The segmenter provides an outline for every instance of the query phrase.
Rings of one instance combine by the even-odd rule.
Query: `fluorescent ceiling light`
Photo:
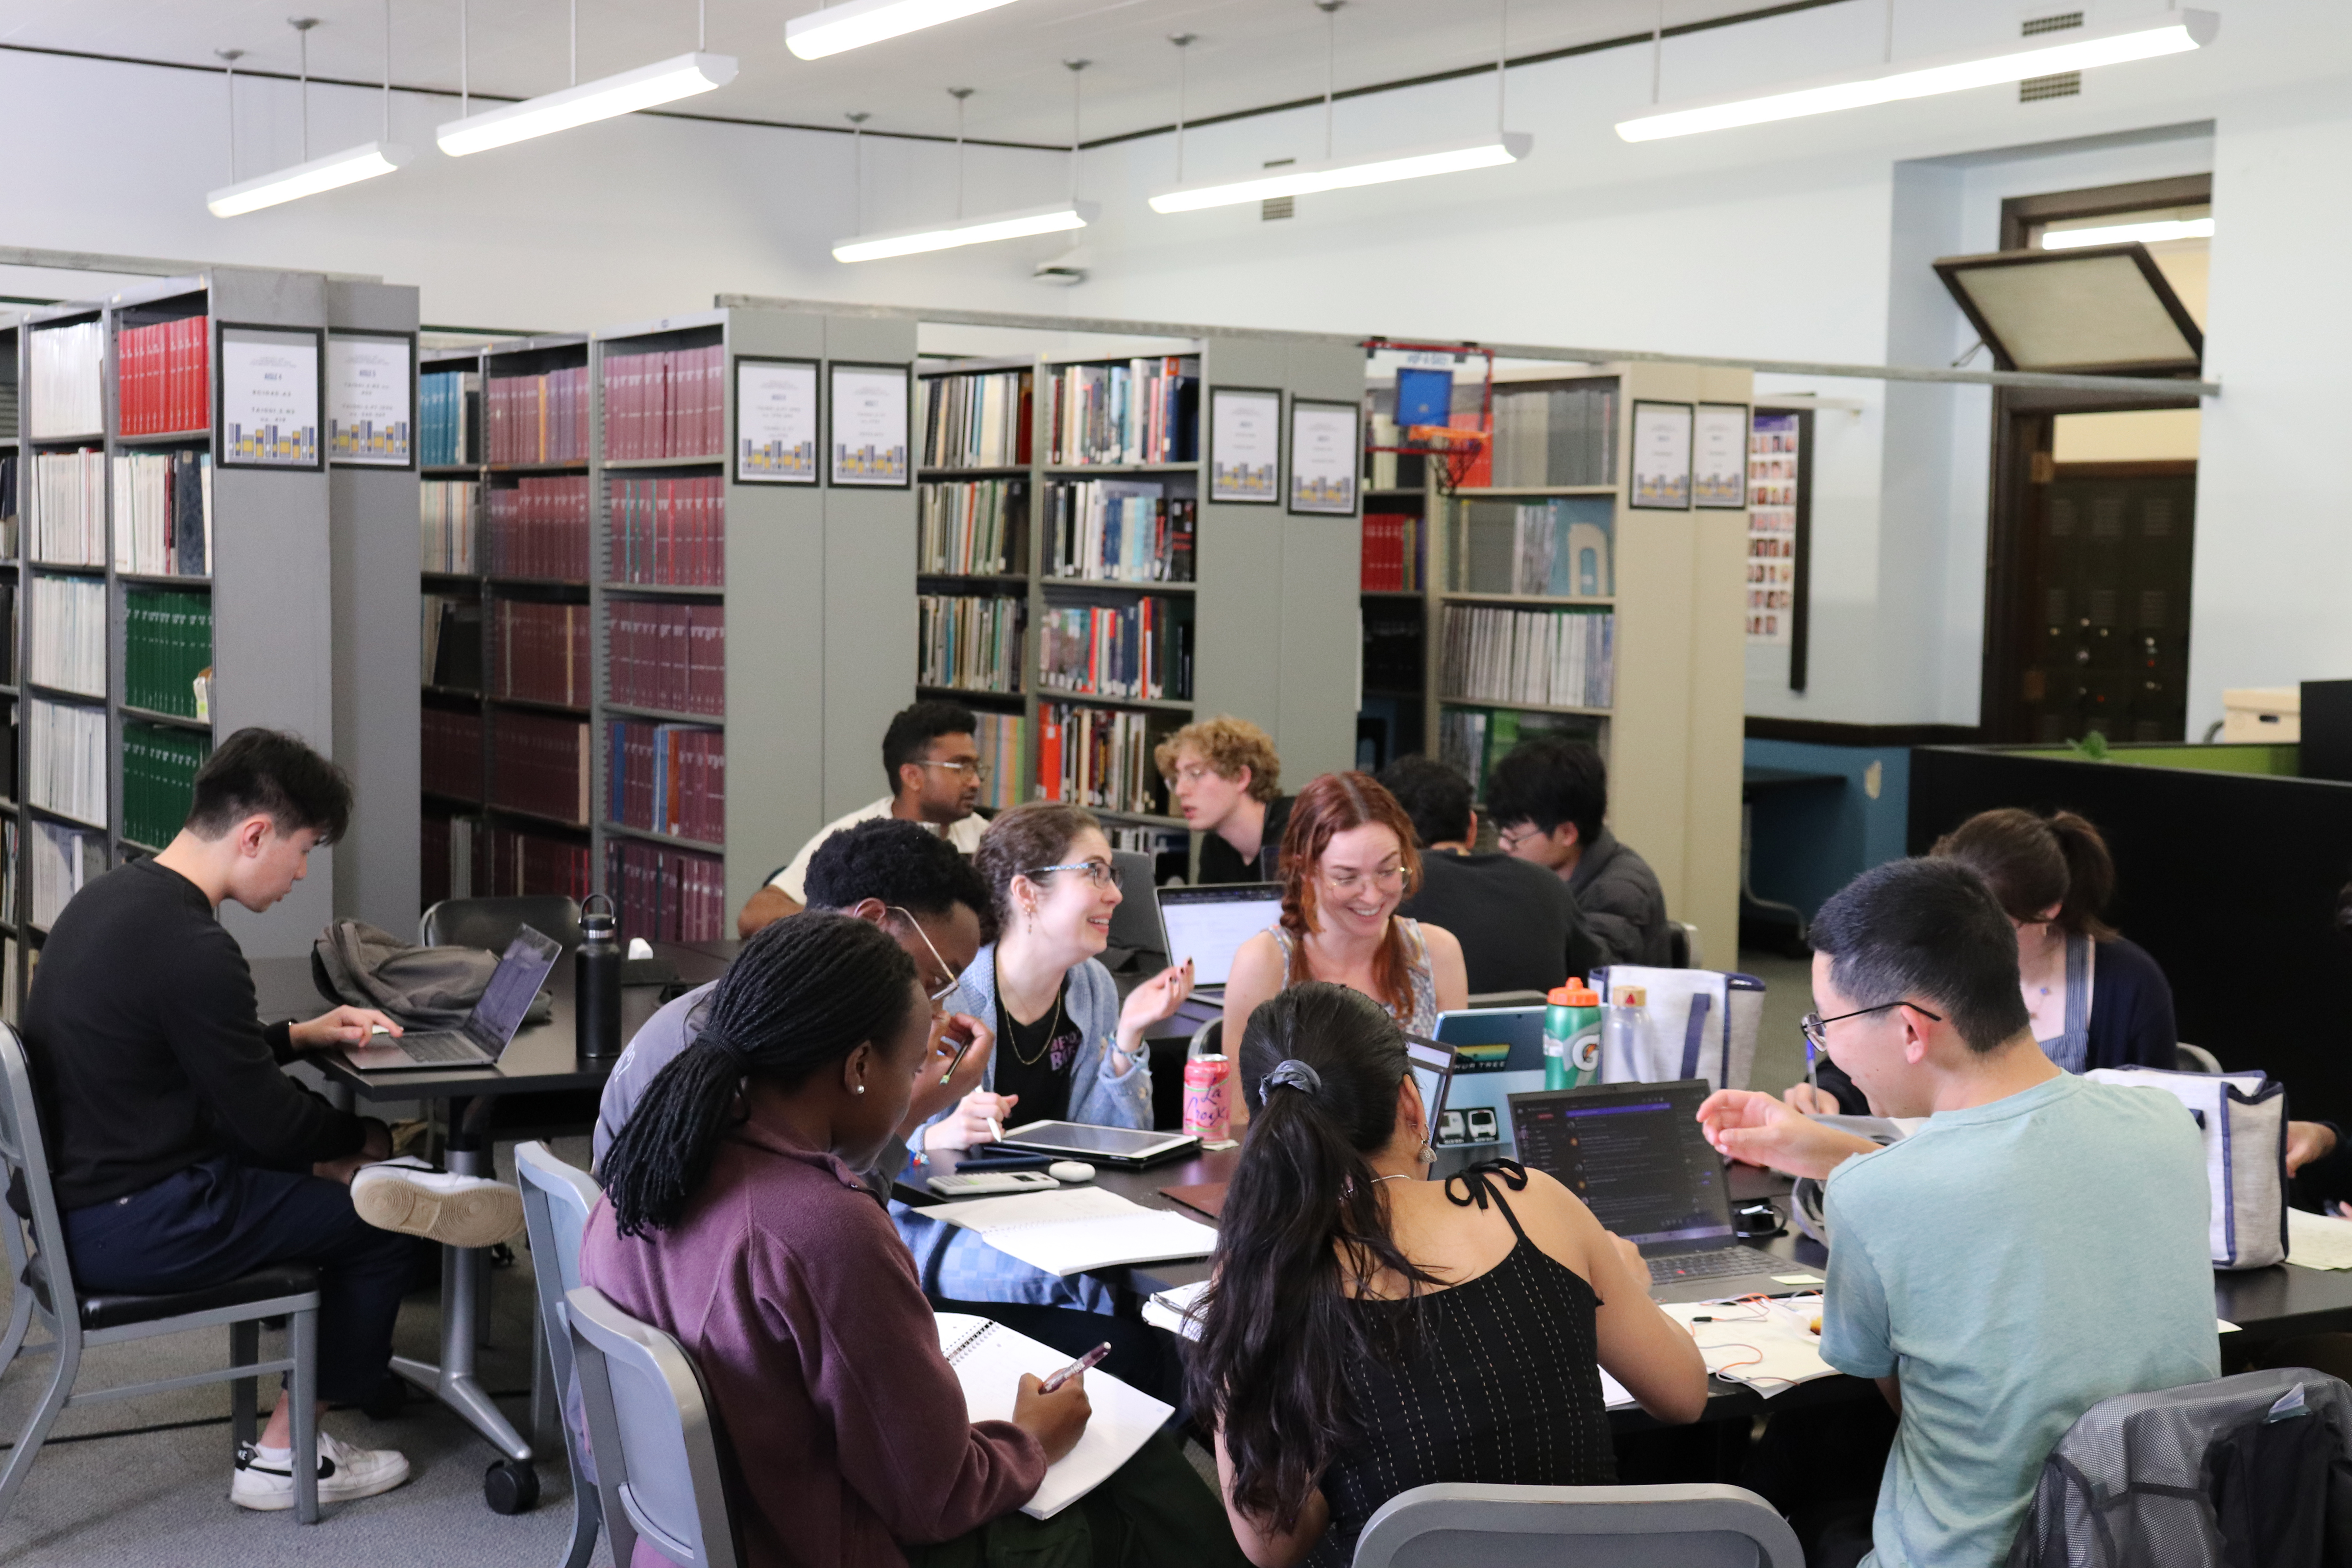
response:
[[[461,156],[664,104],[723,86],[735,79],[738,67],[734,57],[692,53],[442,124],[436,134],[440,150],[452,156]]]
[[[851,0],[789,19],[785,28],[787,47],[799,58],[813,60],[967,16],[1006,4],[1011,0]]]
[[[1756,124],[1939,94],[2180,53],[2210,44],[2218,32],[2219,16],[2205,10],[2183,10],[2110,27],[2040,35],[2028,45],[1990,55],[1951,57],[1905,68],[1880,67],[1865,72],[1825,79],[1769,93],[1723,100],[1638,116],[1616,124],[1617,133],[1627,142],[1640,142]]]
[[[393,172],[411,160],[412,153],[404,146],[378,141],[215,190],[207,195],[207,206],[215,216],[234,216]]]
[[[1502,165],[1526,157],[1533,141],[1528,133],[1502,132],[1470,141],[1297,165],[1235,181],[1197,183],[1164,191],[1149,198],[1153,210],[1162,213],[1177,213]]]
[[[1047,206],[845,239],[835,244],[832,254],[838,262],[852,263],[1080,228],[1099,215],[1096,204],[1064,202]]]
[[[2133,242],[2149,243],[2213,237],[2214,220],[2210,217],[2182,220],[2160,220],[2043,232],[2041,238],[2042,249],[2052,250]]]

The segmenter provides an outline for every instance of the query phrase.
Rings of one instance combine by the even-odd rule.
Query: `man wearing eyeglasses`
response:
[[[808,905],[805,880],[813,856],[833,835],[864,822],[887,817],[917,822],[943,837],[967,858],[975,852],[987,823],[975,814],[989,775],[976,745],[977,718],[971,709],[956,701],[919,700],[894,716],[883,740],[883,763],[893,792],[824,826],[801,847],[795,858],[747,902],[738,920],[738,935],[747,939],[761,928]]]
[[[2171,1095],[2064,1075],[2038,1047],[2018,984],[2014,931],[1977,874],[1951,860],[1908,859],[1867,871],[1824,905],[1812,924],[1814,1013],[1803,1029],[1865,1093],[1874,1114],[1927,1120],[1905,1140],[1886,1148],[1807,1118],[1768,1094],[1731,1089],[1708,1096],[1699,1112],[1711,1142],[1727,1156],[1822,1180],[1830,1244],[1821,1353],[1838,1371],[1875,1379],[1899,1420],[1868,1529],[1822,1527],[1810,1563],[1989,1568],[2004,1561],[2049,1450],[2079,1416],[2103,1398],[2207,1381],[2220,1375],[2208,1239],[2209,1192],[2199,1131]]]

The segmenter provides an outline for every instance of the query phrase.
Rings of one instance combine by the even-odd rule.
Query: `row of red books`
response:
[[[551,604],[498,599],[494,619],[492,690],[496,696],[583,707],[592,700],[591,607],[584,604]]]
[[[490,801],[494,805],[584,826],[589,820],[592,767],[588,722],[550,715],[503,711],[490,732],[491,763]]]
[[[635,840],[607,839],[606,888],[616,902],[621,939],[698,942],[730,937],[723,863],[715,858]]]
[[[721,585],[724,582],[724,480],[714,477],[679,479],[615,479],[609,487],[612,535],[611,581],[685,585]]]
[[[719,458],[723,450],[723,348],[719,344],[700,348],[625,354],[608,353],[603,361],[605,459],[632,460],[687,457]]]
[[[1360,590],[1366,592],[1419,592],[1422,588],[1420,537],[1422,519],[1408,513],[1369,513],[1363,518],[1360,564]]]
[[[607,762],[611,784],[611,819],[625,826],[712,843],[723,842],[725,823],[725,749],[723,731],[705,727],[621,721],[608,723]]]
[[[725,658],[725,606],[709,604],[686,605],[618,600],[608,602],[608,700],[621,705],[716,716],[724,712]]]
[[[491,378],[488,384],[488,460],[492,465],[572,462],[585,462],[589,453],[589,385],[585,365],[532,376]]]
[[[210,426],[208,372],[209,318],[197,316],[141,327],[122,327],[117,336],[119,428],[122,435],[145,435],[201,429]]]
[[[481,716],[478,710],[454,710],[426,706],[421,713],[421,786],[425,791],[455,799],[471,802],[480,801],[482,791]]]
[[[589,575],[591,528],[590,494],[586,477],[523,478],[513,489],[493,489],[488,493],[490,572],[495,575],[585,583]]]
[[[487,876],[478,863],[474,869],[475,896],[509,897],[562,895],[580,900],[592,893],[592,858],[588,844],[500,826],[490,831]]]

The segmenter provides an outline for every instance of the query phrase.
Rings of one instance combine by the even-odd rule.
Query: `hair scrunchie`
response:
[[[705,1027],[698,1032],[691,1045],[695,1047],[704,1047],[741,1061],[747,1055],[743,1048],[729,1037],[712,1028]]]
[[[1320,1076],[1310,1065],[1297,1059],[1286,1058],[1277,1064],[1262,1080],[1260,1097],[1262,1106],[1276,1088],[1294,1088],[1311,1097],[1320,1089]]]

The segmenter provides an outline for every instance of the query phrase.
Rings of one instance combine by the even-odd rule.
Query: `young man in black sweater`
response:
[[[306,1022],[262,1026],[248,965],[216,914],[225,899],[260,912],[305,876],[307,853],[344,831],[352,802],[345,775],[294,736],[246,728],[226,738],[198,773],[187,823],[161,855],[121,867],[85,887],[54,922],[26,1009],[24,1033],[50,1141],[56,1190],[75,1280],[84,1289],[134,1293],[189,1290],[282,1262],[315,1265],[322,1279],[316,1368],[320,1405],[370,1399],[387,1373],[392,1331],[418,1243],[362,1218],[352,1185],[364,1165],[369,1216],[425,1236],[455,1178],[398,1166],[370,1165],[391,1153],[384,1123],[337,1110],[280,1071],[298,1053],[355,1044],[394,1021],[373,1010],[342,1005]],[[293,1506],[289,1406],[282,1396],[257,1446],[239,1455],[230,1496],[242,1506],[270,1510]],[[400,1453],[351,1448],[320,1430],[317,1459],[321,1501],[366,1497],[401,1484],[409,1469]]]

